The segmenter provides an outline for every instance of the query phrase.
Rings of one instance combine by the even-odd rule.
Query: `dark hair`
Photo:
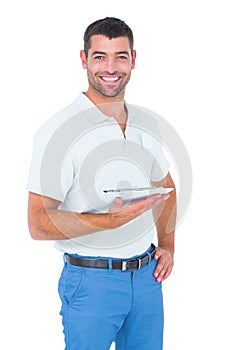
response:
[[[84,35],[84,50],[86,54],[86,56],[88,55],[88,51],[91,45],[90,40],[91,40],[91,36],[96,35],[103,35],[109,38],[110,39],[125,36],[123,37],[128,37],[130,46],[131,52],[133,51],[133,43],[134,45],[133,33],[130,27],[123,21],[117,18],[111,17],[107,17],[96,21],[92,23],[87,27],[85,32]]]

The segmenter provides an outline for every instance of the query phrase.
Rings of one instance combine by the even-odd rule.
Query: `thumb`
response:
[[[118,197],[117,197],[112,204],[109,209],[109,212],[114,213],[112,212],[117,212],[121,210],[123,205],[123,201],[122,198]]]
[[[154,259],[157,260],[161,257],[162,252],[160,248],[161,247],[157,247],[156,249],[156,253],[155,254]]]

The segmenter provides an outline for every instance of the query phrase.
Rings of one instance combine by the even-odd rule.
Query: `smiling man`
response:
[[[163,310],[162,283],[171,273],[173,266],[176,196],[174,183],[169,172],[169,165],[163,154],[162,145],[157,123],[148,111],[127,104],[124,99],[126,86],[130,79],[132,70],[135,66],[136,53],[133,47],[133,34],[127,23],[112,17],[99,20],[89,25],[84,33],[84,49],[80,53],[83,68],[87,70],[88,88],[86,92],[79,95],[75,101],[50,119],[39,129],[36,135],[27,188],[29,192],[28,215],[29,230],[33,239],[46,240],[54,240],[56,248],[64,254],[64,266],[59,282],[59,293],[62,303],[61,313],[64,327],[66,350],[109,350],[113,341],[117,350],[161,350],[163,342]],[[151,194],[151,186],[173,188],[169,194],[162,188],[161,193]],[[132,193],[132,199],[125,201],[118,193]],[[140,198],[139,186],[143,188],[143,197]],[[152,242],[156,235],[157,241],[156,247]]]

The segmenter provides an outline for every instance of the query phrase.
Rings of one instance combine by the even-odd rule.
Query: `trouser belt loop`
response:
[[[64,253],[63,258],[64,263],[67,263],[67,255],[68,254]]]
[[[138,260],[138,269],[140,269],[142,264],[142,262],[141,258],[136,259]]]
[[[112,264],[112,259],[110,258],[108,259],[109,263],[109,272],[112,272],[113,269]]]
[[[148,258],[148,264],[150,264],[151,260],[151,253],[147,252]]]

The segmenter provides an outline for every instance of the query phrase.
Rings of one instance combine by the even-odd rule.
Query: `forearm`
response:
[[[110,228],[110,222],[108,214],[83,214],[66,211],[55,209],[47,209],[37,215],[35,221],[31,221],[29,225],[29,229],[33,238],[41,240],[62,240],[74,238],[87,234]]]
[[[174,251],[174,239],[175,235],[176,215],[176,193],[174,189],[171,193],[169,198],[163,203],[158,206],[153,208],[154,219],[157,231],[158,243],[159,246],[165,249],[168,249],[173,255]]]
[[[109,219],[107,214],[84,214],[76,213],[54,209],[46,209],[36,217],[35,221],[31,220],[29,224],[29,229],[33,238],[41,240],[61,240],[73,238],[106,229],[110,227]]]

